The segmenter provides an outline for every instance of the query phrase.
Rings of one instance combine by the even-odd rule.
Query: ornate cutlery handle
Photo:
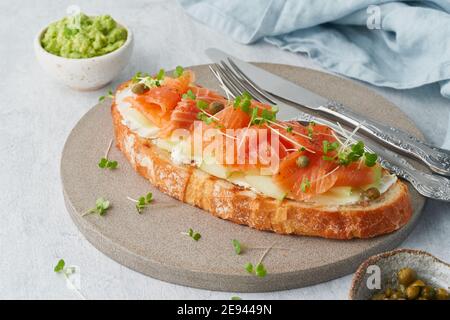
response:
[[[444,201],[450,201],[450,180],[442,176],[429,174],[416,169],[405,159],[397,154],[373,142],[367,141],[366,146],[370,151],[378,154],[380,164],[389,171],[410,182],[411,184],[419,193],[428,198]],[[334,123],[325,119],[321,119],[306,113],[299,113],[299,114],[296,120],[303,122],[310,122],[312,121],[324,124],[339,132],[340,128]],[[353,138],[358,140],[361,138],[357,133]]]
[[[403,162],[403,166],[396,165],[381,157],[380,160],[380,164],[386,169],[410,182],[417,191],[424,196],[433,199],[445,201],[450,201],[450,180],[442,176],[429,174],[425,173],[414,168],[404,159],[400,159],[399,155],[395,155],[399,160]]]
[[[360,125],[361,129],[375,138],[391,146],[399,151],[412,155],[420,160],[430,167],[430,169],[439,174],[450,176],[450,153],[443,152],[443,150],[429,146],[424,142],[403,131],[393,127],[381,124],[349,110],[341,104],[331,100],[327,105],[319,108],[319,110],[332,115],[356,126]]]

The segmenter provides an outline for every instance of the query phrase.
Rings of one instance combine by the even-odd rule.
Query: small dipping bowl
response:
[[[418,277],[430,285],[437,288],[443,288],[449,291],[450,281],[450,265],[447,263],[424,251],[409,249],[398,249],[373,256],[369,258],[360,265],[354,275],[349,295],[349,300],[370,300],[374,294],[384,290],[389,286],[399,270],[406,267],[412,268],[416,272]],[[381,289],[369,289],[368,282],[371,282],[369,278],[373,274],[373,266],[378,266],[381,273]],[[368,268],[372,268],[371,272],[367,273]]]
[[[123,70],[130,60],[133,48],[133,33],[123,24],[117,23],[127,30],[127,38],[124,44],[119,48],[107,54],[90,58],[84,58],[78,59],[61,57],[48,52],[42,47],[41,40],[48,26],[39,31],[34,40],[34,49],[36,57],[45,72],[57,80],[74,89],[83,91],[94,90],[104,87],[110,82],[117,77],[119,73]]]

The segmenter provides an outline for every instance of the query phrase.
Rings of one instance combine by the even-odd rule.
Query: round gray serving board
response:
[[[85,236],[96,248],[121,264],[155,278],[178,284],[213,290],[240,292],[259,292],[289,289],[311,285],[352,273],[361,262],[371,255],[396,247],[406,238],[417,222],[426,200],[411,189],[414,213],[409,223],[398,231],[388,235],[366,240],[340,241],[309,237],[279,235],[255,230],[210,216],[206,211],[181,203],[160,192],[134,171],[125,158],[114,146],[110,153],[110,158],[119,161],[119,168],[113,171],[99,169],[97,165],[113,135],[109,104],[109,100],[90,110],[79,122],[68,137],[62,156],[61,173],[64,194],[67,208],[74,222]],[[265,68],[325,96],[338,100],[350,107],[373,118],[402,128],[418,136],[423,136],[405,115],[390,103],[372,92],[350,81],[311,70],[286,65],[260,64]],[[263,260],[268,272],[267,277],[261,278],[246,273],[244,266],[247,262],[257,263],[264,249],[249,249],[240,255],[236,255],[231,244],[233,238],[250,247],[270,247],[274,242],[278,246],[289,250],[272,249]],[[92,215],[81,217],[81,213],[93,206],[98,197],[105,197],[111,201],[112,207],[104,216]],[[155,201],[141,214],[137,213],[133,204],[126,197],[136,198],[150,191],[154,193]],[[192,67],[196,74],[198,83],[207,87],[219,89],[207,66]],[[182,233],[191,228],[201,233],[202,237],[197,243]]]

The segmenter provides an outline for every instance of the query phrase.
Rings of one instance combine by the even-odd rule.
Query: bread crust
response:
[[[314,204],[287,199],[280,201],[237,186],[225,180],[214,177],[192,166],[186,165],[176,165],[171,161],[169,153],[155,146],[150,140],[139,137],[126,126],[122,124],[122,117],[114,102],[111,108],[117,147],[121,150],[137,172],[162,191],[176,199],[203,209],[217,217],[260,230],[271,231],[281,234],[289,234],[322,237],[336,239],[369,238],[395,231],[407,223],[412,215],[412,210],[410,198],[407,186],[399,180],[377,200],[356,205],[328,206],[318,206]]]

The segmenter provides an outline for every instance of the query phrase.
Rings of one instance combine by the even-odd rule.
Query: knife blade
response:
[[[233,57],[222,51],[214,48],[210,48],[205,51],[208,57],[213,61],[217,63],[221,61],[225,61],[229,58],[245,73],[251,77],[252,81],[265,90],[282,98],[307,107],[317,109],[321,106],[326,105],[329,99],[323,97],[278,76],[237,58]]]

